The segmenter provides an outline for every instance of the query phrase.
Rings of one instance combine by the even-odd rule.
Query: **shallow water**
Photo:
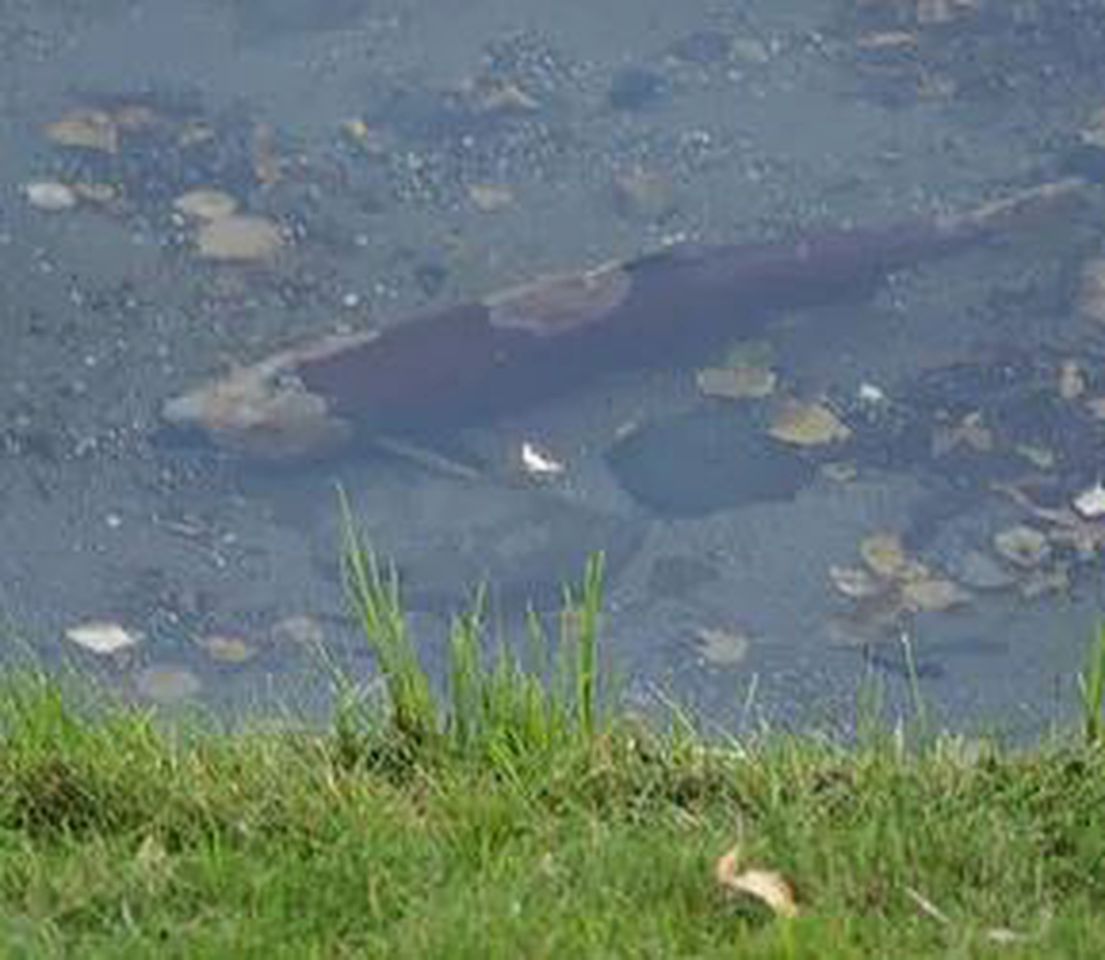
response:
[[[20,637],[49,662],[70,655],[141,697],[150,668],[187,668],[201,683],[199,698],[221,706],[320,702],[328,680],[303,633],[274,627],[291,617],[310,617],[340,659],[372,669],[347,623],[335,573],[337,481],[349,490],[375,546],[398,561],[431,662],[439,662],[445,620],[475,577],[491,578],[505,629],[529,595],[546,608],[592,547],[610,552],[608,652],[637,700],[659,685],[725,724],[849,724],[859,683],[873,669],[895,705],[908,699],[908,668],[895,630],[866,635],[828,579],[830,565],[856,565],[859,541],[875,531],[898,531],[924,562],[945,569],[1025,514],[1007,498],[985,495],[967,460],[931,463],[873,428],[861,434],[858,475],[847,483],[753,459],[747,485],[720,490],[687,442],[664,463],[664,432],[713,422],[689,368],[625,372],[449,438],[448,454],[480,465],[480,481],[367,455],[279,471],[208,450],[166,449],[154,442],[162,402],[236,362],[252,361],[291,341],[481,295],[539,274],[639,255],[677,237],[716,243],[796,235],[820,225],[890,222],[964,208],[1058,174],[1101,95],[1101,68],[1071,44],[1101,26],[1105,12],[1093,4],[1024,5],[1024,21],[941,25],[937,79],[961,85],[914,96],[899,72],[860,68],[849,4],[797,0],[720,6],[710,2],[468,3],[462,18],[445,2],[158,1],[87,4],[10,2],[0,27],[2,309],[0,381],[0,602]],[[1100,239],[1091,216],[895,277],[871,299],[773,317],[763,333],[785,392],[829,396],[858,424],[860,385],[877,385],[913,425],[940,406],[924,376],[969,363],[988,368],[1028,354],[1045,366],[1075,357],[1094,378],[1102,337],[1074,312],[1072,276]],[[1069,589],[1026,599],[1016,590],[979,592],[963,611],[918,614],[904,623],[930,715],[943,725],[1034,734],[1069,711],[1088,632],[1099,608],[1097,563],[1078,563]],[[296,239],[290,254],[268,268],[213,265],[194,256],[189,225],[172,215],[172,198],[192,186],[221,187],[285,226]],[[42,129],[74,107],[112,108],[138,101],[162,119],[134,150],[112,155],[61,150]],[[50,213],[29,206],[22,184],[93,177],[123,188],[123,202]],[[94,663],[62,637],[67,625],[105,618],[145,635],[126,656]],[[635,496],[608,453],[631,422],[651,431],[647,454],[627,458],[655,497]],[[515,466],[522,441],[536,441],[568,466],[561,478],[531,483]],[[701,631],[737,633],[749,642],[739,663],[709,661]],[[213,634],[244,639],[255,655],[241,664],[215,659],[198,641]],[[509,187],[502,209],[481,209],[471,185]],[[1073,485],[1093,480],[1096,439],[1076,466]],[[991,402],[987,386],[951,404],[957,415]],[[615,184],[637,169],[656,176],[637,195]],[[497,107],[478,92],[506,89],[525,101]],[[743,420],[733,437],[760,452]],[[366,139],[342,127],[355,118],[372,131]],[[183,131],[212,139],[184,150]],[[695,509],[664,509],[694,494]]]

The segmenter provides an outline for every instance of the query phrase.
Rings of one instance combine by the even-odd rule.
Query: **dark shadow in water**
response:
[[[698,516],[755,502],[790,499],[814,478],[815,462],[766,435],[749,414],[722,407],[702,408],[640,428],[616,443],[608,453],[608,462],[619,483],[639,502],[661,513],[676,516]]]

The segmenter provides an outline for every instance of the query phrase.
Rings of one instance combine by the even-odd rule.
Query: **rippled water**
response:
[[[1026,572],[993,563],[992,535],[1020,521],[1049,525],[987,486],[1041,470],[1017,446],[1052,448],[1042,502],[1053,507],[1094,480],[1100,442],[1082,401],[1103,391],[1100,327],[1079,316],[1074,303],[1080,264],[1100,246],[1099,205],[957,258],[903,272],[842,302],[757,316],[755,348],[778,373],[777,395],[826,399],[854,429],[851,447],[784,455],[766,436],[773,401],[718,402],[698,393],[695,362],[625,371],[418,444],[477,471],[475,480],[401,457],[358,454],[280,469],[217,451],[157,443],[163,401],[225,370],[307,337],[356,329],[478,297],[539,275],[639,256],[680,238],[710,244],[800,237],[830,226],[926,219],[1071,173],[1100,176],[1100,157],[1079,136],[1105,90],[1092,41],[1105,33],[1105,7],[1095,3],[993,5],[942,25],[871,13],[872,4],[799,0],[732,5],[616,0],[594,3],[444,2],[329,0],[74,3],[7,0],[0,29],[0,284],[0,598],[14,638],[50,662],[70,655],[141,697],[197,696],[214,705],[316,704],[328,681],[310,646],[318,637],[366,676],[372,667],[347,622],[336,573],[338,481],[348,490],[378,550],[398,561],[430,663],[439,663],[445,623],[474,579],[489,578],[503,630],[514,628],[526,597],[548,610],[591,548],[609,552],[608,653],[637,700],[659,685],[725,723],[850,723],[860,680],[874,670],[894,704],[907,698],[906,633],[931,715],[944,725],[1033,732],[1065,714],[1098,603],[1099,562],[1058,545],[1046,571],[1069,557],[1069,585],[1025,598]],[[898,532],[914,559],[958,582],[1013,576],[1012,587],[974,591],[966,608],[883,621],[836,592],[829,568],[860,566],[859,543],[875,532]],[[195,186],[223,189],[285,230],[288,249],[267,266],[216,264],[196,256],[194,226],[173,211],[173,199]],[[143,636],[132,650],[95,662],[64,639],[65,628],[88,620],[114,621]],[[64,147],[45,127],[77,110],[108,116],[122,139],[115,149]],[[27,201],[30,182],[92,186],[72,209],[48,212]],[[537,483],[517,466],[522,443],[533,442],[567,466],[560,476]],[[977,450],[955,430],[981,409],[994,446]],[[1058,400],[1060,371],[1072,361],[1086,382],[1084,396]],[[751,332],[739,302],[732,306],[735,343]]]

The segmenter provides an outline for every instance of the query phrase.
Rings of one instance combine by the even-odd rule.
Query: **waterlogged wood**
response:
[[[1060,209],[1081,191],[1079,181],[1062,181],[1033,189],[962,215],[872,229],[825,230],[797,242],[706,246],[683,244],[638,259],[536,280],[477,301],[430,311],[370,333],[331,338],[281,352],[167,403],[162,413],[176,427],[197,428],[220,445],[257,457],[286,460],[324,454],[358,434],[393,434],[422,427],[440,428],[491,416],[568,390],[610,369],[689,360],[736,336],[746,336],[773,311],[828,302],[869,289],[892,271],[951,254]]]

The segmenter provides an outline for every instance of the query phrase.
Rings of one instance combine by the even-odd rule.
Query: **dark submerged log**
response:
[[[289,459],[325,454],[362,432],[391,434],[428,427],[441,428],[493,415],[567,390],[607,370],[692,357],[727,339],[750,333],[772,311],[829,302],[871,287],[891,272],[951,254],[1055,211],[1080,192],[1081,183],[1073,180],[1044,185],[963,215],[873,229],[829,230],[792,243],[709,246],[680,245],[624,263],[611,263],[578,273],[552,276],[472,302],[415,316],[380,331],[330,338],[280,352],[165,404],[163,417],[175,427],[199,428],[219,445],[262,458]]]

